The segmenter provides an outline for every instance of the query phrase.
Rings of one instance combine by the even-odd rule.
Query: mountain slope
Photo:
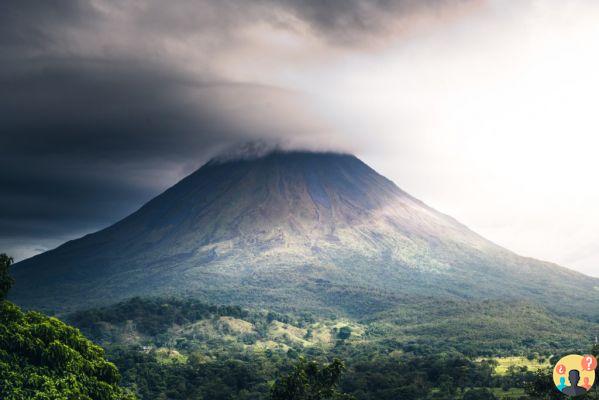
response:
[[[547,304],[553,309],[584,315],[596,315],[599,310],[581,309],[586,304],[597,304],[599,281],[555,265],[520,257],[486,240],[451,218],[434,210],[406,193],[353,156],[333,153],[275,152],[255,159],[210,162],[123,220],[104,230],[67,243],[56,249],[16,264],[14,271],[17,283],[11,296],[21,305],[66,310],[107,303],[137,295],[182,294],[216,302],[285,309],[322,309],[357,314],[384,310],[419,294],[463,298],[523,298]]]

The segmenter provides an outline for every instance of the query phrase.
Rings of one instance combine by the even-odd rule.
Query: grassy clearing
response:
[[[217,324],[220,330],[224,330],[238,334],[252,333],[255,332],[254,325],[251,323],[241,319],[224,316],[220,317]]]
[[[157,348],[154,353],[158,362],[163,364],[186,363],[188,358],[187,356],[180,353],[176,350],[167,348]]]
[[[521,398],[521,397],[526,395],[524,389],[520,388],[510,388],[510,389],[506,391],[500,388],[491,388],[491,390],[494,394],[496,396],[500,399],[505,400],[510,400],[514,399],[515,400]]]
[[[496,359],[499,364],[495,369],[495,373],[501,375],[505,375],[511,366],[518,367],[526,367],[530,371],[534,371],[551,366],[548,361],[541,362],[538,360],[530,360],[525,357],[517,356],[513,356],[511,357],[501,357]]]
[[[259,341],[255,343],[255,344],[251,346],[246,347],[252,349],[256,352],[263,352],[267,350],[277,350],[288,351],[291,347],[283,343],[276,342],[271,340],[264,341]]]

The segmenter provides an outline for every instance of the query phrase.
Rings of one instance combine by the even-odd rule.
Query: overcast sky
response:
[[[599,277],[599,98],[599,2],[576,0],[396,0],[281,0],[146,1],[134,0],[36,1],[21,0],[0,2],[0,249],[22,259],[115,222],[198,167],[215,154],[235,144],[258,139],[281,142],[284,146],[352,152],[410,193],[490,239],[521,254],[554,262]]]

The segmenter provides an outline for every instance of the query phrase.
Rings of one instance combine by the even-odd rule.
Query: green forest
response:
[[[48,317],[35,311],[23,312],[20,308],[4,299],[13,282],[7,272],[13,260],[4,254],[0,254],[0,398],[7,400],[41,399],[131,400],[136,398],[131,391],[119,386],[121,377],[115,365],[105,359],[104,350],[84,337],[79,330],[52,317]]]
[[[438,318],[438,323],[410,324],[407,312],[401,330],[393,320],[359,321],[342,318],[321,319],[309,314],[294,315],[267,311],[252,311],[238,307],[209,305],[192,299],[158,298],[147,299],[135,298],[114,306],[75,313],[66,317],[69,322],[81,328],[86,335],[107,348],[109,358],[121,369],[124,384],[144,399],[274,399],[277,384],[311,363],[322,366],[338,365],[337,393],[319,397],[287,397],[301,399],[337,398],[370,399],[524,399],[554,398],[560,395],[550,383],[550,366],[563,354],[589,352],[590,346],[560,348],[560,343],[572,344],[563,337],[553,337],[544,333],[532,334],[544,314],[536,315],[531,308],[525,314],[528,319],[518,322],[524,306],[507,309],[492,302],[478,308],[484,319],[475,335],[467,322],[450,317],[459,309],[446,308],[447,319]],[[509,326],[508,334],[501,334],[497,325]],[[475,305],[466,302],[463,306],[471,310]],[[565,320],[560,329],[568,331]],[[594,391],[587,398],[597,398]],[[494,314],[498,320],[491,323]]]
[[[135,298],[110,306],[59,316],[62,320],[33,311],[24,311],[4,298],[12,283],[8,271],[12,259],[2,254],[0,321],[0,398],[13,400],[28,399],[216,399],[288,399],[292,400],[345,399],[366,400],[383,399],[553,399],[562,396],[551,384],[551,366],[563,353],[599,353],[599,347],[583,341],[585,322],[559,318],[538,307],[523,302],[507,305],[491,301],[447,301],[442,308],[436,300],[425,299],[383,314],[357,320],[342,315],[322,317],[308,313],[285,313],[266,310],[252,310],[230,305],[215,305],[188,298]],[[599,399],[596,387],[582,398]]]

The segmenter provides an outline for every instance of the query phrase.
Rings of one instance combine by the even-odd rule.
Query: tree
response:
[[[350,338],[352,331],[350,327],[348,326],[344,326],[340,328],[337,334],[338,338],[342,340],[345,340]]]
[[[271,390],[271,400],[340,400],[345,399],[350,400],[352,397],[339,391],[337,387],[345,366],[340,360],[336,359],[331,363],[327,365],[320,365],[314,361],[307,362],[303,357],[298,362],[291,373],[277,380]]]
[[[13,278],[9,274],[9,269],[13,262],[13,259],[6,254],[2,253],[0,256],[0,301],[5,299],[8,292],[12,286],[14,282]]]
[[[552,368],[547,368],[536,371],[533,378],[525,384],[525,390],[530,399],[534,399],[553,400],[562,399],[564,395],[555,387],[552,377]]]
[[[475,389],[471,389],[465,392],[463,396],[463,400],[496,400],[498,399],[489,389],[485,388],[477,388]]]
[[[120,376],[115,365],[105,360],[103,349],[86,339],[79,330],[64,323],[59,320],[34,311],[24,312],[16,305],[4,299],[13,281],[8,274],[8,268],[12,263],[12,259],[5,254],[0,254],[0,350],[0,399],[15,400],[35,399],[39,400],[62,399],[95,400],[134,400],[135,396],[119,386]]]

